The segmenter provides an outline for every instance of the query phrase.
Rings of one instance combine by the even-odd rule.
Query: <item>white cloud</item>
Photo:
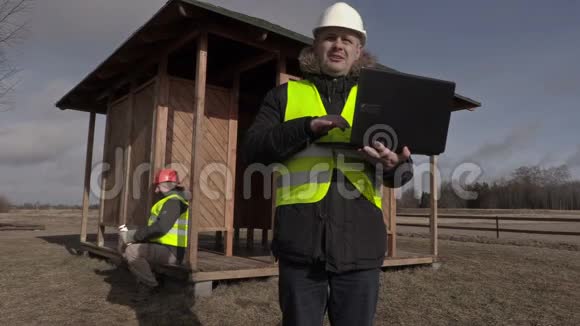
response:
[[[21,123],[8,127],[0,128],[0,133],[2,136],[0,139],[0,165],[9,165],[18,166],[41,163],[42,162],[53,160],[73,149],[80,147],[82,144],[82,140],[75,136],[81,133],[83,127],[77,122],[56,124],[43,121],[30,121]]]
[[[0,154],[0,166],[11,165],[29,165],[54,160],[64,154],[81,146],[85,140],[88,121],[88,114],[79,112],[61,111],[54,107],[54,103],[65,91],[71,87],[71,82],[59,79],[47,82],[34,92],[29,89],[24,89],[14,95],[19,101],[13,111],[2,113],[4,119],[0,123]],[[25,76],[24,82],[30,79],[33,75]],[[78,137],[84,133],[85,137]]]
[[[83,173],[89,115],[83,112],[69,111],[61,111],[53,105],[73,84],[65,79],[54,79],[41,83],[33,83],[38,75],[27,71],[22,77],[22,88],[15,93],[16,105],[12,111],[1,113],[0,130],[0,194],[6,195],[13,201],[18,203],[27,202],[79,203],[83,184]],[[99,116],[96,127],[94,155],[95,160],[101,158],[104,123],[103,117]]]
[[[501,141],[492,143],[491,142],[483,144],[475,151],[464,158],[464,161],[470,160],[473,161],[483,161],[487,162],[496,161],[504,161],[511,158],[524,148],[534,143],[535,140],[538,135],[542,125],[539,121],[538,121],[514,128]]]
[[[14,93],[14,97],[17,101],[13,109],[7,117],[21,120],[33,118],[38,119],[48,119],[55,120],[62,119],[61,112],[54,105],[66,92],[72,88],[73,83],[67,80],[61,79],[51,79],[39,83],[37,74],[30,72],[26,72],[20,77],[22,78],[21,87]],[[68,119],[72,118],[69,114]]]

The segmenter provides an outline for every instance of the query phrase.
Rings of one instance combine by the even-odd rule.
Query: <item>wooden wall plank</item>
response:
[[[165,167],[166,139],[168,118],[168,111],[169,83],[167,69],[168,61],[168,54],[162,54],[159,60],[156,82],[153,91],[153,107],[151,121],[151,126],[149,130],[151,134],[149,159],[150,167],[148,177],[148,190],[146,195],[145,206],[148,208],[152,206],[154,193],[152,184],[156,173],[161,169]]]
[[[167,145],[169,162],[191,166],[191,142],[193,130],[191,121],[194,120],[193,113],[193,98],[191,94],[195,94],[195,83],[191,81],[172,77],[170,81],[170,107]],[[204,123],[205,129],[202,136],[204,140],[201,147],[200,164],[204,167],[211,163],[225,164],[226,160],[227,145],[226,141],[228,124],[227,117],[222,117],[219,107],[223,106],[224,101],[229,98],[229,91],[225,89],[208,85],[206,89]],[[200,227],[213,227],[225,225],[224,211],[225,199],[211,200],[202,194],[202,202],[211,205],[201,213],[203,218],[199,222]],[[218,192],[224,198],[225,179],[218,172],[210,175],[205,185],[210,189]],[[188,182],[181,182],[184,186],[193,191]],[[183,156],[189,157],[186,161]],[[215,213],[209,214],[210,211]]]
[[[395,190],[391,188],[391,194],[389,198],[390,202],[390,216],[389,216],[391,228],[391,243],[390,241],[391,252],[390,252],[393,257],[395,257],[398,255],[397,246],[397,206],[395,194]]]
[[[121,211],[118,225],[127,224],[127,218],[129,202],[133,198],[130,196],[131,190],[130,186],[131,178],[131,163],[132,141],[131,143],[132,135],[132,122],[135,98],[134,94],[136,85],[132,81],[131,84],[128,99],[127,98],[128,103],[126,108],[125,121],[123,122],[125,127],[125,132],[124,136],[126,140],[125,142],[124,163],[124,176],[123,189],[121,203]]]
[[[229,118],[229,112],[230,90],[208,87],[206,91],[204,131],[203,138],[204,139],[201,150],[201,159],[203,168],[217,167],[220,171],[211,173],[207,179],[200,179],[200,183],[205,188],[218,193],[218,199],[214,198],[210,199],[205,192],[202,192],[201,197],[207,208],[214,207],[209,215],[210,209],[203,212],[205,218],[210,224],[206,225],[200,222],[200,227],[225,227],[226,213],[226,179],[227,161]]]
[[[395,190],[392,188],[383,187],[383,194],[382,198],[383,210],[383,219],[387,228],[387,257],[397,257],[397,250],[396,241],[397,237],[396,232],[396,205]]]
[[[113,227],[118,226],[121,221],[123,198],[125,191],[124,187],[125,183],[125,173],[126,149],[129,142],[128,136],[126,132],[128,128],[125,124],[127,120],[128,109],[130,105],[130,96],[126,96],[123,100],[113,103],[107,112],[108,136],[105,146],[104,160],[103,162],[107,164],[109,169],[104,174],[106,182],[104,187],[103,198],[103,225]]]
[[[220,220],[223,219],[224,209],[223,205],[218,201],[209,199],[205,198],[207,199],[202,200],[202,204],[207,208],[211,215],[204,215],[208,222],[210,222],[210,225],[206,225],[202,223],[199,225],[206,226],[221,226]]]
[[[101,185],[99,202],[98,228],[97,226],[97,246],[101,248],[104,244],[104,229],[102,225],[104,221],[105,209],[105,189],[107,185],[107,173],[103,172],[101,174]],[[103,149],[103,153],[102,162],[106,163],[108,159],[108,145],[110,140],[111,124],[111,118],[110,113],[111,105],[110,101],[107,105],[107,110],[105,126],[105,131]]]
[[[203,31],[199,36],[197,42],[196,82],[195,87],[195,118],[192,142],[191,175],[192,194],[190,224],[189,230],[188,263],[191,270],[193,271],[197,270],[198,264],[197,256],[198,246],[198,231],[200,216],[201,193],[199,185],[199,181],[201,169],[200,158],[198,154],[202,145],[204,131],[205,101],[207,66],[207,61],[208,39],[207,32]]]
[[[204,108],[202,118],[203,132],[196,132],[198,114],[194,114],[196,102],[195,98],[196,90],[196,82],[185,79],[170,77],[170,109],[168,117],[167,152],[167,162],[172,164],[179,163],[188,167],[189,179],[182,181],[182,185],[191,191],[192,195],[196,190],[191,186],[192,156],[197,158],[197,163],[203,168],[213,163],[227,165],[227,147],[229,123],[229,112],[224,113],[225,110],[229,110],[230,90],[206,84],[205,91]],[[204,192],[200,191],[199,212],[197,223],[198,230],[225,230],[225,212],[226,208],[225,197],[225,177],[220,173],[212,173],[205,180],[199,179],[198,188],[203,181],[203,186],[210,190],[215,191],[219,194],[219,199],[210,199]],[[192,148],[196,145],[192,143],[193,134],[198,135],[202,141],[197,151],[196,155],[192,155]],[[191,205],[197,205],[193,200]]]
[[[134,94],[134,105],[131,123],[132,132],[130,141],[132,146],[130,162],[130,181],[129,185],[130,193],[127,210],[127,224],[141,226],[146,225],[151,205],[153,189],[152,184],[152,175],[151,168],[153,133],[153,123],[155,111],[155,84],[151,84]]]
[[[154,157],[153,158],[153,171],[154,173],[165,166],[165,152],[166,148],[168,115],[169,95],[169,82],[167,70],[167,57],[164,57],[160,63],[156,88],[155,102],[155,113],[156,115],[155,124],[153,128],[155,132],[153,144]]]
[[[167,137],[167,158],[166,163],[178,168],[180,167],[184,170],[178,172],[180,176],[182,186],[192,192],[190,171],[191,165],[191,157],[193,126],[195,122],[194,115],[195,95],[195,85],[192,81],[170,77],[170,88],[169,105],[170,109],[169,113]]]
[[[208,205],[206,201],[202,201],[200,205],[200,213],[201,218],[203,221],[203,223],[199,223],[201,228],[202,227],[219,227],[218,223],[215,222],[219,219],[213,214],[218,214],[211,209],[211,206],[208,210]]]
[[[191,158],[191,134],[193,130],[190,126],[185,125],[182,116],[181,112],[175,112],[175,118],[172,125],[173,126],[172,131],[172,141],[171,145],[176,152],[177,150],[188,163]],[[190,119],[192,116],[190,113],[189,115]]]
[[[89,211],[90,197],[90,187],[92,164],[94,137],[96,115],[95,111],[90,113],[87,141],[87,145],[85,161],[85,165],[84,186],[82,204],[82,216],[81,221],[80,242],[86,242],[87,234],[88,215]]]
[[[240,72],[234,72],[234,80],[230,99],[229,108],[228,135],[227,162],[227,175],[226,182],[232,183],[227,185],[226,190],[225,229],[226,227],[225,240],[225,256],[233,256],[234,222],[235,196],[234,192],[236,188],[235,184],[236,176],[237,153],[238,137],[238,120],[239,100],[240,78]]]
[[[438,181],[437,168],[437,158],[439,157],[435,156],[430,156],[430,221],[431,243],[431,254],[436,257],[438,254],[438,230],[437,226],[438,220],[438,189],[437,185]]]
[[[209,128],[204,136],[205,140],[203,144],[204,148],[206,148],[211,155],[208,159],[209,160],[225,162],[227,158],[226,153],[225,154],[226,149],[224,145],[225,141],[218,141],[214,135],[217,133],[227,131],[227,130],[218,131],[211,128]]]

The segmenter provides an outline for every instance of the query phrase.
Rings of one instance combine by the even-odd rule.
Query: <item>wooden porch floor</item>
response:
[[[245,241],[237,241],[234,245],[234,256],[224,256],[220,243],[216,243],[214,235],[200,235],[198,258],[198,270],[192,273],[182,266],[164,266],[157,268],[159,272],[181,279],[188,279],[194,282],[198,282],[265,277],[278,276],[278,267],[270,253],[268,247],[263,246],[260,240],[255,242],[253,246],[248,247]],[[398,257],[387,257],[383,264],[383,268],[431,264],[435,261],[433,257],[398,250]],[[105,247],[99,247],[93,242],[80,243],[84,249],[94,254],[120,261],[120,256],[117,250],[117,234],[105,234]]]

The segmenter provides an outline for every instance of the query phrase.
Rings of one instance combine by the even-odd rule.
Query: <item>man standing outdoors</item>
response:
[[[409,149],[404,147],[402,153],[394,153],[379,142],[357,150],[341,150],[323,143],[349,140],[348,126],[352,124],[356,99],[358,76],[362,67],[373,66],[375,61],[364,49],[366,34],[361,17],[356,10],[345,3],[339,2],[327,8],[313,32],[315,40],[312,47],[305,48],[299,58],[304,81],[291,81],[272,90],[267,94],[253,124],[246,134],[244,149],[247,163],[259,162],[264,164],[281,163],[284,167],[279,176],[276,191],[276,213],[272,246],[273,253],[279,260],[279,299],[283,317],[283,325],[321,325],[327,309],[332,325],[372,325],[378,298],[380,267],[385,257],[387,233],[382,214],[380,186],[399,187],[409,181],[413,175]]]
[[[171,264],[180,264],[184,256],[188,241],[187,237],[188,231],[189,208],[188,197],[183,188],[178,185],[178,176],[176,171],[172,169],[162,169],[157,174],[154,181],[156,194],[162,197],[155,203],[151,209],[148,225],[137,229],[134,234],[132,239],[128,239],[128,244],[124,252],[124,256],[127,261],[129,269],[136,277],[138,285],[138,290],[134,301],[145,301],[157,290],[158,284],[150,265]],[[121,231],[121,236],[125,237],[127,231]]]

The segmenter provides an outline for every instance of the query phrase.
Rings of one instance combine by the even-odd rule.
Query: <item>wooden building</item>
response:
[[[171,0],[104,61],[56,104],[60,109],[84,111],[90,114],[80,240],[85,249],[103,255],[116,255],[115,246],[106,241],[106,232],[113,233],[119,224],[145,225],[152,202],[152,181],[155,171],[170,165],[178,170],[184,186],[191,191],[190,244],[185,268],[195,282],[274,275],[278,271],[268,254],[253,254],[236,243],[241,228],[250,246],[254,243],[254,230],[261,230],[262,243],[267,245],[268,231],[272,225],[272,200],[257,196],[243,199],[241,179],[245,168],[237,158],[239,141],[255,115],[264,94],[270,89],[289,80],[300,78],[298,55],[304,46],[311,44],[312,39],[265,21],[194,0]],[[106,115],[105,140],[102,161],[110,166],[101,176],[103,190],[100,197],[99,224],[96,241],[87,241],[87,226],[93,145],[96,113]],[[390,238],[385,266],[433,263],[436,256],[436,223],[432,226],[433,241],[432,254],[420,256],[397,252],[395,198],[393,189],[384,189],[384,216]],[[202,235],[209,233],[222,245],[222,252],[202,248]],[[453,110],[476,108],[480,104],[457,94]],[[252,194],[260,194],[263,190],[263,180],[253,180]],[[432,222],[436,220],[436,202],[434,202]]]

